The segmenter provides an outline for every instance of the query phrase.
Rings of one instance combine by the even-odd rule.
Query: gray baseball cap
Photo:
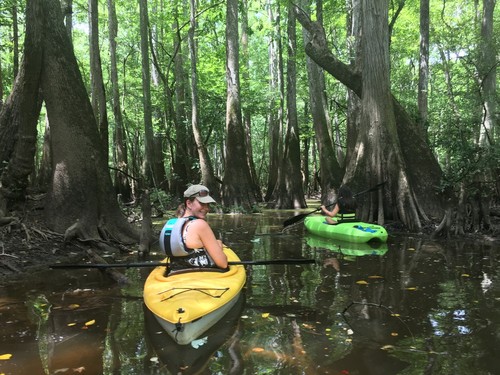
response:
[[[196,197],[197,200],[202,203],[216,203],[216,202],[209,194],[209,190],[206,186],[198,184],[196,184],[188,187],[188,188],[184,193],[184,197],[187,198]]]

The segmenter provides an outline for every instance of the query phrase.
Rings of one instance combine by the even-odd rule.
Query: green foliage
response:
[[[164,211],[169,210],[175,209],[178,203],[172,195],[162,190],[158,189],[154,189],[150,191],[150,197],[151,205],[159,208]]]
[[[463,0],[430,3],[430,68],[428,133],[429,141],[451,184],[473,175],[479,171],[495,166],[498,160],[498,130],[490,149],[483,149],[476,145],[482,120],[481,80],[485,68],[480,65],[481,51],[481,3]],[[174,91],[181,80],[175,76],[173,59],[179,52],[183,57],[185,105],[186,114],[180,119],[189,131],[191,102],[190,85],[190,64],[187,38],[189,27],[189,3],[176,0],[166,2],[148,1],[152,52],[158,64],[155,68],[151,57],[153,122],[155,133],[164,136],[164,162],[168,177],[172,180],[176,178],[171,161],[176,154],[178,138],[173,125],[175,119],[170,107],[179,105]],[[269,6],[277,17],[278,1],[250,0],[248,4],[248,55],[240,56],[241,98],[242,111],[251,115],[251,140],[259,184],[266,187],[269,170],[268,120],[270,113],[278,113],[278,107],[270,108],[270,103],[277,103],[280,93],[270,89],[269,46],[277,36],[276,26],[269,18]],[[199,123],[204,141],[219,173],[223,173],[226,105],[225,3],[203,0],[198,2],[195,38],[198,50],[197,69],[199,108]],[[138,2],[115,0],[119,33],[116,38],[121,105],[130,159],[140,166],[143,150],[144,124]],[[415,120],[419,115],[417,106],[419,63],[419,0],[407,0],[397,17],[390,39],[391,82],[393,93]],[[323,21],[330,49],[337,58],[348,64],[352,61],[352,37],[348,36],[349,15],[348,2],[341,0],[323,1]],[[310,113],[309,94],[301,25],[297,23],[297,101],[301,139],[314,139],[314,131]],[[84,82],[90,95],[88,4],[86,0],[76,0],[73,4],[73,44]],[[5,98],[10,92],[14,79],[11,0],[0,3],[0,59]],[[326,95],[330,117],[342,147],[346,145],[347,101],[346,88],[330,75],[325,72]],[[108,114],[111,138],[114,124],[112,113],[107,2],[99,2],[99,26],[102,67],[108,102]],[[279,1],[282,54],[284,67],[287,57],[287,1]],[[24,36],[24,2],[19,3],[18,15],[21,50]],[[156,192],[158,204],[166,207],[172,203],[172,197]],[[389,19],[393,18],[400,2],[390,2]],[[494,48],[499,51],[499,33],[494,31]],[[316,20],[315,3],[311,2],[308,12]],[[495,13],[494,30],[499,30],[499,12]],[[197,160],[187,162],[190,168],[198,170]],[[182,49],[176,50],[174,44],[178,37],[182,42]],[[232,207],[230,212],[240,212],[240,208]]]

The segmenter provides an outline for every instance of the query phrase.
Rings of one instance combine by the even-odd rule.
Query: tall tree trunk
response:
[[[271,94],[268,111],[268,121],[269,155],[269,171],[266,192],[264,200],[268,202],[270,201],[276,185],[282,156],[283,144],[282,132],[283,126],[284,96],[283,69],[281,39],[281,29],[280,22],[281,18],[279,1],[276,5],[277,11],[276,18],[273,13],[273,7],[268,4],[267,9],[270,23],[275,25],[275,37],[270,41],[269,48],[269,90]]]
[[[171,182],[171,192],[176,196],[181,197],[188,183],[192,181],[193,177],[192,166],[194,157],[198,157],[197,151],[193,156],[192,148],[197,149],[194,147],[188,147],[195,142],[190,132],[188,132],[189,117],[186,103],[189,92],[187,94],[189,82],[185,68],[185,58],[183,52],[183,39],[180,33],[180,28],[177,11],[179,11],[177,6],[174,11],[174,52],[175,102],[174,113],[171,113],[171,119],[175,127],[175,132],[176,136],[175,143],[175,152],[172,156],[172,165],[174,177]],[[168,87],[168,84],[164,86]]]
[[[252,133],[251,119],[251,115],[248,105],[243,108],[243,125],[245,132],[245,141],[247,153],[247,161],[249,168],[253,185],[253,190],[259,194],[255,197],[258,202],[262,201],[262,197],[260,193],[260,187],[257,179],[257,175],[253,155],[253,149],[251,137]],[[248,21],[248,0],[242,0],[242,17],[241,15],[242,23],[241,29],[242,33],[241,42],[242,58],[245,68],[242,75],[244,85],[247,86],[250,81],[249,72],[250,70],[248,46],[249,33],[248,32],[249,28]]]
[[[1,58],[0,61],[0,111],[2,110],[3,104],[4,91],[3,76]]]
[[[275,198],[277,208],[303,208],[307,207],[302,184],[302,176],[300,168],[301,163],[300,156],[300,146],[296,99],[296,22],[293,4],[288,4],[288,24],[287,28],[288,40],[287,81],[287,132],[285,140],[285,150],[281,168],[279,172],[277,185],[273,194]]]
[[[27,29],[35,28],[35,38],[42,38],[40,45],[44,52],[42,66],[41,87],[51,125],[52,181],[47,197],[45,212],[49,227],[58,232],[66,232],[68,239],[74,236],[85,239],[110,239],[130,243],[137,241],[137,234],[120,211],[113,189],[106,161],[100,140],[97,125],[68,35],[64,25],[58,0],[46,0],[42,2],[31,0],[28,2]],[[34,6],[42,7],[42,14],[34,13]]]
[[[326,88],[324,75],[322,69],[308,56],[306,56],[306,63],[309,87],[309,98],[314,129],[316,138],[317,148],[319,153],[320,165],[321,201],[326,204],[333,202],[335,195],[335,189],[339,187],[342,180],[343,172],[335,155],[334,143],[331,137],[331,124],[327,109],[326,96],[325,97]],[[308,44],[310,37],[309,32],[303,28],[303,34],[304,44]],[[316,18],[320,20],[322,16]]]
[[[28,184],[28,176],[32,173],[34,166],[33,162],[36,148],[37,132],[37,122],[42,102],[39,89],[43,58],[43,27],[41,23],[33,21],[43,17],[42,6],[33,2],[28,2],[26,11],[27,25],[24,46],[24,56],[22,60],[21,67],[11,93],[2,107],[0,114],[0,166],[1,174],[0,207],[8,207],[10,202],[14,202],[23,198]],[[2,198],[7,200],[3,203]]]
[[[154,137],[152,119],[151,90],[151,80],[149,56],[149,32],[148,34],[149,19],[147,3],[147,0],[139,0],[140,16],[141,54],[142,78],[144,121],[144,132],[145,156],[143,164],[143,175],[146,180],[143,186],[146,187],[153,187],[158,182],[154,173],[153,170],[155,164],[154,145]]]
[[[106,160],[108,160],[109,141],[108,137],[109,135],[107,114],[106,99],[102,71],[102,67],[100,55],[98,17],[98,0],[89,0],[89,37],[90,59],[92,98],[92,103],[94,111],[98,124],[103,149],[105,153]]]
[[[189,46],[191,61],[191,88],[192,110],[191,117],[193,133],[197,147],[200,162],[201,176],[201,182],[211,190],[211,194],[216,198],[220,198],[220,190],[216,180],[212,164],[206,147],[204,143],[199,122],[199,110],[197,80],[197,46],[195,42],[194,34],[196,29],[196,0],[190,0],[190,18],[189,41]]]
[[[240,98],[238,23],[238,0],[227,0],[226,25],[226,76],[227,92],[226,115],[226,159],[222,190],[222,201],[225,206],[234,208],[241,207],[247,211],[251,210],[256,202],[256,192],[254,191],[250,172],[247,161],[247,152],[245,146],[245,138],[242,120]]]
[[[120,95],[116,52],[117,46],[116,41],[118,25],[114,0],[107,0],[108,10],[109,51],[110,55],[110,74],[112,90],[112,105],[115,125],[114,128],[114,145],[113,149],[114,163],[117,169],[114,174],[115,191],[121,198],[123,202],[130,202],[133,198],[131,184],[129,178],[129,173],[126,137],[120,101]]]
[[[13,32],[12,36],[13,48],[13,73],[14,81],[17,76],[19,69],[19,41],[18,18],[18,10],[17,3],[15,0],[12,5],[12,28]]]
[[[382,196],[365,196],[364,207],[370,207],[374,204],[373,211],[383,201],[385,208],[398,207],[398,212],[383,210],[388,218],[400,219],[410,228],[419,228],[421,224],[415,217],[414,213],[418,212],[424,220],[431,216],[440,219],[443,215],[441,195],[438,190],[441,182],[442,172],[440,167],[426,140],[422,136],[416,125],[407,112],[391,94],[389,100],[393,108],[397,129],[389,128],[383,129],[383,133],[390,130],[390,137],[383,142],[397,140],[396,148],[388,147],[388,143],[380,144],[372,143],[371,134],[358,135],[358,146],[360,137],[365,137],[367,143],[363,150],[355,149],[355,155],[362,151],[365,158],[375,160],[377,149],[381,147],[387,147],[383,154],[388,154],[389,149],[400,152],[400,155],[391,155],[396,163],[402,157],[406,166],[402,174],[397,175],[399,169],[402,165],[391,165],[390,171],[385,169],[390,165],[377,165],[381,170],[377,172],[365,170],[362,174],[353,174],[351,169],[349,175],[344,178],[344,182],[349,182],[354,190],[363,190],[367,187],[382,181],[373,181],[378,178],[385,180],[391,178],[392,182],[386,185],[387,193]],[[365,61],[359,71],[343,63],[333,55],[328,46],[323,28],[318,24],[308,19],[301,10],[297,8],[297,16],[302,25],[309,30],[312,36],[311,41],[305,47],[307,54],[317,63],[360,97],[364,98],[363,87]],[[375,36],[371,31],[363,34],[363,39]],[[376,24],[372,26],[380,28],[379,19]],[[354,167],[356,163],[351,162],[352,156],[348,162]],[[413,204],[413,209],[411,203],[406,200],[411,197]],[[373,16],[364,10],[363,15]],[[406,181],[400,181],[402,177],[406,175]],[[404,207],[409,212],[400,212]],[[367,217],[371,216],[369,212],[365,212]],[[382,44],[382,39],[375,43]],[[387,3],[384,4],[387,13]],[[357,176],[355,182],[352,176]],[[378,143],[383,140],[379,137]],[[363,131],[369,131],[366,127]],[[388,35],[385,40],[386,46]]]
[[[348,45],[349,55],[352,56],[350,60],[350,65],[358,72],[362,70],[361,49],[361,40],[362,33],[361,29],[362,11],[362,0],[350,0],[350,9],[348,19]],[[346,134],[346,145],[345,166],[352,157],[356,143],[361,120],[361,100],[355,91],[347,87],[347,98],[348,102]]]
[[[428,92],[429,70],[429,0],[420,0],[420,48],[419,71],[418,94],[419,124],[423,132],[423,136],[427,138],[428,105]]]
[[[496,59],[496,50],[493,35],[493,28],[494,24],[493,19],[494,10],[496,2],[495,0],[483,0],[483,10],[481,26],[481,50],[482,58],[480,64],[480,76],[482,79],[482,94],[484,102],[483,109],[483,122],[480,133],[479,144],[483,146],[490,146],[494,143],[495,135],[494,133],[496,125],[496,105],[497,101],[496,88],[496,74],[498,62]]]
[[[73,26],[72,22],[73,6],[73,0],[62,0],[61,3],[63,15],[67,31],[70,38],[72,41],[72,32]]]

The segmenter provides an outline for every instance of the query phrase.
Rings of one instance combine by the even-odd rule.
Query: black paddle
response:
[[[309,215],[319,211],[321,210],[321,206],[313,211],[304,214],[300,214],[290,218],[284,221],[283,226],[285,228],[289,226],[299,222]],[[378,184],[366,190],[357,193],[353,195],[355,197],[366,193],[371,192],[376,190],[386,183],[385,181],[383,182]],[[335,202],[325,207],[329,207],[333,206],[337,203]]]
[[[56,264],[50,265],[50,269],[58,269],[95,268],[99,269],[112,268],[131,268],[146,267],[167,266],[169,263],[159,262],[143,262],[141,263],[123,263],[81,264]],[[241,261],[229,261],[227,265],[265,265],[288,264],[308,264],[315,263],[315,259],[280,259],[276,260],[259,260],[253,261],[249,260]]]

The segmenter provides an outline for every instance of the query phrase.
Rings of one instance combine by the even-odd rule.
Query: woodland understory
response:
[[[27,273],[45,269],[51,264],[62,262],[71,263],[90,260],[95,263],[106,262],[100,257],[105,256],[118,262],[123,259],[133,257],[140,258],[137,244],[129,247],[117,242],[100,239],[93,240],[66,239],[64,234],[53,232],[46,227],[43,217],[43,197],[36,199],[32,197],[16,210],[11,212],[12,216],[3,218],[0,224],[0,284],[11,283],[22,280]],[[440,223],[428,222],[420,233],[410,235],[430,239],[434,239],[439,242],[452,238],[462,237],[476,241],[500,243],[500,206],[491,207],[489,229],[483,228],[463,234],[450,233],[433,238]],[[141,216],[140,207],[127,207],[128,221],[140,228],[141,224]],[[401,223],[389,222],[384,225],[390,234],[404,235],[409,234]],[[126,282],[123,275],[118,272],[107,268],[106,272],[119,283]],[[470,215],[467,219],[470,224],[472,219]],[[161,211],[156,211],[153,207],[153,212],[158,212],[162,215]],[[153,233],[154,237],[159,233]]]

